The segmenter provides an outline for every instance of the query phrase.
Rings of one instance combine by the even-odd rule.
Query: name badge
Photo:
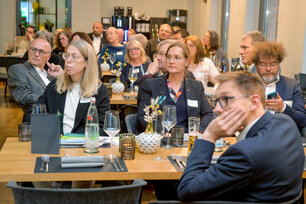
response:
[[[287,101],[284,101],[285,104],[291,107],[292,107],[292,105],[293,101],[291,100]]]
[[[89,103],[90,101],[90,96],[89,98],[85,98],[81,97],[80,102],[81,103]]]
[[[139,73],[139,69],[135,69],[134,68],[133,73]]]
[[[117,52],[117,55],[123,55],[123,52]]]
[[[188,106],[193,107],[198,107],[198,101],[197,100],[193,100],[187,99],[187,102]]]

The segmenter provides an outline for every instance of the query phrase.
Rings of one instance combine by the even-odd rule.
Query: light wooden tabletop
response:
[[[179,179],[183,172],[178,172],[168,159],[165,157],[170,156],[172,152],[183,156],[187,156],[187,148],[174,148],[170,150],[160,148],[159,152],[154,154],[144,154],[136,150],[135,159],[133,160],[124,160],[129,172],[97,172],[75,173],[34,173],[34,170],[36,158],[42,156],[39,154],[31,154],[31,142],[19,142],[17,138],[7,138],[7,139],[0,153],[0,182],[7,182],[12,180],[17,181],[52,181],[56,180],[60,181],[105,180],[133,180],[137,178],[141,178],[147,180],[172,180]],[[67,154],[71,156],[85,156],[87,155],[82,148],[60,148],[60,155],[50,155],[51,158],[53,156],[58,157]],[[92,155],[106,155],[110,153],[110,148],[100,148],[100,152]],[[164,160],[160,161],[153,160],[158,154],[165,158]],[[113,152],[119,154],[118,147],[113,148]],[[217,155],[221,153],[216,153]]]
[[[131,104],[135,105],[137,104],[137,100],[136,99],[132,100],[125,100],[123,97],[123,95],[127,94],[130,95],[134,95],[132,96],[136,97],[136,92],[135,94],[127,93],[124,93],[120,94],[112,94],[112,97],[110,99],[110,104]]]

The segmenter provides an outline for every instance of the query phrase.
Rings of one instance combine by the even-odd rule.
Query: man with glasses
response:
[[[170,38],[172,35],[172,31],[173,33],[172,27],[168,24],[162,24],[160,27],[159,31],[158,38],[154,38],[149,40],[145,49],[147,56],[150,57],[151,61],[155,60],[153,58],[153,57],[157,52],[157,46],[159,42]]]
[[[30,122],[30,118],[32,110],[32,106],[44,92],[47,86],[51,80],[55,78],[62,73],[62,69],[60,65],[56,65],[48,63],[48,61],[51,55],[51,45],[46,39],[38,38],[31,41],[30,46],[28,50],[28,61],[23,64],[19,64],[13,65],[9,68],[8,73],[8,85],[12,96],[16,102],[20,105],[24,112],[23,122]],[[49,67],[48,73],[44,68],[46,63]]]
[[[220,200],[244,202],[263,202],[268,203],[293,201],[287,203],[293,203],[298,200],[301,194],[302,186],[302,178],[304,163],[304,151],[300,139],[300,133],[293,120],[288,116],[284,114],[273,114],[269,112],[265,112],[265,88],[263,83],[259,76],[253,73],[244,71],[221,74],[215,78],[219,85],[216,91],[215,111],[219,116],[213,120],[195,142],[193,149],[188,158],[187,166],[180,180],[178,187],[178,197],[184,201],[207,200]],[[216,164],[211,167],[210,164],[214,150],[216,140],[222,137],[231,136],[239,130],[238,142],[229,147],[219,158]]]
[[[285,50],[282,44],[273,42],[264,42],[257,46],[254,50],[250,58],[250,59],[255,65],[257,72],[262,79],[264,81],[267,99],[266,103],[266,107],[273,110],[277,112],[283,113],[291,117],[295,122],[299,128],[301,130],[306,127],[306,110],[304,106],[305,105],[300,87],[296,81],[287,77],[280,75],[281,69],[279,64],[281,63],[285,56]]]

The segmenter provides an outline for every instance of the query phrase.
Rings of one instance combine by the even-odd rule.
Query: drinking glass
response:
[[[44,104],[33,104],[32,107],[32,114],[43,114],[47,113],[46,109],[46,105]]]
[[[169,138],[170,138],[170,134],[169,133],[170,129],[176,125],[177,121],[176,111],[176,107],[173,105],[167,105],[163,107],[163,118],[162,123],[165,128],[166,128],[167,132],[167,145],[163,147],[166,149],[170,149],[172,148],[169,143],[170,143]]]
[[[189,155],[191,151],[192,151],[195,140],[198,139],[200,124],[200,118],[196,117],[189,117],[188,120],[188,130],[189,136],[188,149],[188,153]]]
[[[134,93],[133,83],[134,85],[134,83],[137,79],[138,78],[136,69],[133,67],[132,67],[129,69],[128,78],[131,82],[131,93]]]
[[[119,112],[114,110],[110,110],[105,112],[105,116],[103,130],[109,135],[111,139],[110,148],[110,155],[107,155],[106,158],[113,158],[117,157],[114,153],[113,155],[112,148],[113,142],[113,138],[118,132],[119,134],[120,129],[120,125]]]
[[[116,60],[116,54],[114,53],[110,53],[109,58],[110,63],[111,61],[112,67],[111,65],[111,70],[113,70],[113,64]]]
[[[164,132],[165,134],[164,128],[162,124],[162,115],[157,115],[156,119],[153,120],[154,132],[158,138],[159,135],[160,139],[159,137],[160,141],[164,136]],[[166,160],[164,159],[166,158],[161,157],[158,152],[160,148],[159,146],[156,153],[158,155],[152,159],[158,161]]]

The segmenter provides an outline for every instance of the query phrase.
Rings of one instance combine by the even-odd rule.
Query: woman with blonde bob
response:
[[[79,133],[84,134],[88,108],[90,104],[90,97],[96,97],[96,105],[98,112],[99,119],[100,135],[103,135],[104,112],[110,109],[110,101],[108,95],[107,88],[103,85],[98,77],[97,57],[93,48],[90,44],[83,40],[73,40],[69,45],[66,52],[63,55],[65,62],[65,68],[62,75],[58,77],[58,79],[53,81],[48,85],[44,94],[39,98],[38,103],[46,104],[48,113],[59,114],[63,115],[62,133]]]
[[[144,49],[139,41],[135,40],[129,40],[127,44],[127,51],[125,55],[125,59],[126,65],[122,70],[122,72],[120,78],[121,82],[127,82],[127,85],[130,85],[131,81],[128,79],[129,71],[133,68],[136,73],[137,71],[137,80],[132,84],[136,86],[137,86],[139,81],[143,78],[143,76],[147,71],[148,67],[150,63],[147,59]]]

